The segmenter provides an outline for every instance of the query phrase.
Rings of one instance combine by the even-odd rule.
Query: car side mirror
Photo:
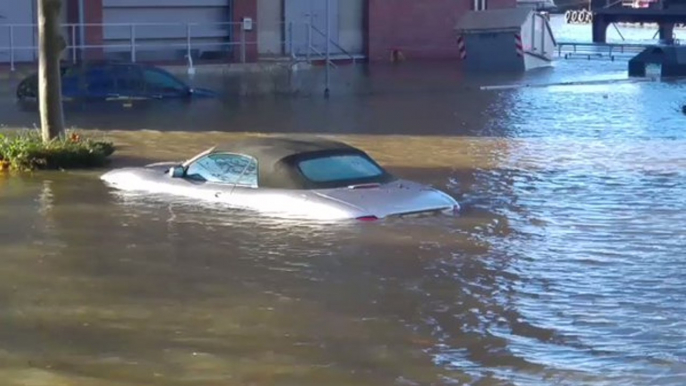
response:
[[[184,176],[185,172],[185,168],[182,166],[174,166],[169,169],[168,174],[169,174],[171,178],[181,178]]]

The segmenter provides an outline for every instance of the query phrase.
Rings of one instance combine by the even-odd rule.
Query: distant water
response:
[[[607,32],[607,41],[610,43],[650,43],[657,42],[656,32],[657,28],[653,26],[649,26],[641,27],[637,25],[632,27],[616,25],[618,26],[609,25]],[[590,24],[567,24],[563,13],[556,15],[551,15],[551,26],[558,41],[588,42],[592,42],[592,30]],[[682,40],[686,39],[686,29],[674,29],[676,38]]]

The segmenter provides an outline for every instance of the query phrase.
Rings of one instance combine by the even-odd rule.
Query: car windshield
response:
[[[216,154],[210,154],[199,158],[190,164],[186,172],[186,177],[194,180],[218,183],[233,184],[256,187],[257,185],[257,163],[253,158],[237,154],[221,153]]]
[[[152,68],[144,70],[144,77],[149,91],[154,92],[184,92],[188,87],[182,82],[170,74],[157,69]]]
[[[382,176],[385,172],[367,158],[363,156],[354,154],[332,156],[322,157],[300,161],[298,164],[299,169],[306,178],[314,182],[330,182],[352,180],[367,179]]]

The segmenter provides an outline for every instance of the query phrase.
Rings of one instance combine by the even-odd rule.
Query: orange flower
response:
[[[71,142],[79,142],[80,140],[80,136],[76,133],[72,133],[69,138]]]

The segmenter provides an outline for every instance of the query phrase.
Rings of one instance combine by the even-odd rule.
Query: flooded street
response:
[[[198,75],[194,85],[222,85],[223,90],[271,88],[280,92],[178,104],[66,112],[68,124],[111,139],[119,146],[111,167],[185,158],[212,145],[247,135],[305,132],[331,136],[362,148],[397,175],[435,186],[451,194],[465,207],[461,216],[346,224],[286,221],[260,217],[210,204],[112,191],[97,178],[104,170],[0,176],[0,383],[7,386],[350,385],[683,385],[686,377],[686,117],[679,111],[686,100],[686,82],[628,82],[625,62],[561,60],[552,68],[519,76],[465,77],[449,63],[404,64],[399,66],[342,66],[334,71],[331,99],[321,99],[321,70],[287,77],[259,76],[232,79]],[[36,112],[20,111],[12,100],[12,82],[3,81],[0,95],[0,123],[8,128],[32,127],[38,120]],[[483,85],[541,84],[594,80],[619,80],[600,84],[480,90]]]

